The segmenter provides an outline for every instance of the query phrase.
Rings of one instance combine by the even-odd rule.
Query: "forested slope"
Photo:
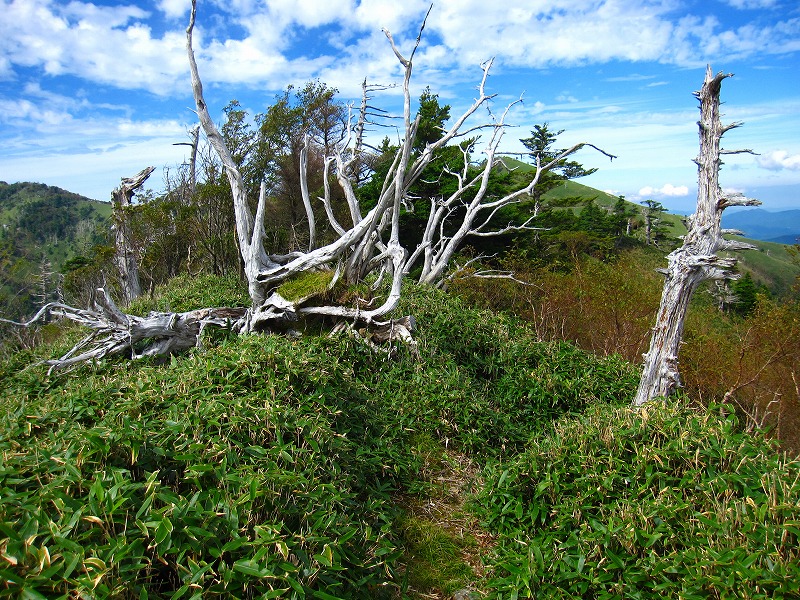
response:
[[[110,225],[108,219],[111,213],[111,204],[95,201],[59,188],[36,183],[21,183],[9,184],[0,181],[0,314],[9,319],[31,314],[44,303],[58,298],[61,272],[78,256],[88,256],[95,245],[106,243]]]

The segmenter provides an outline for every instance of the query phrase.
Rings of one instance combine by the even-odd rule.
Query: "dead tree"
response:
[[[490,220],[502,207],[526,199],[542,173],[587,144],[577,144],[546,165],[537,165],[536,174],[530,185],[502,198],[486,199],[486,192],[490,173],[495,166],[498,147],[507,126],[504,121],[508,108],[499,120],[471,125],[467,122],[494,97],[484,92],[491,61],[485,64],[478,97],[441,137],[415,156],[412,150],[419,121],[411,117],[410,83],[415,55],[425,23],[409,56],[404,56],[395,44],[390,32],[384,31],[394,53],[403,68],[403,137],[382,187],[377,204],[365,213],[355,192],[356,166],[365,150],[362,137],[367,118],[366,88],[359,113],[351,116],[350,135],[325,160],[325,195],[320,199],[338,239],[324,246],[285,255],[270,255],[263,246],[263,226],[265,196],[262,190],[254,217],[250,211],[243,179],[209,113],[203,96],[202,85],[192,46],[196,7],[194,1],[187,33],[187,49],[197,110],[205,134],[220,158],[231,186],[236,215],[237,232],[253,305],[252,322],[244,329],[251,330],[270,319],[308,314],[321,314],[358,320],[370,325],[394,309],[400,297],[401,282],[417,259],[424,257],[422,283],[436,283],[442,279],[453,255],[468,235],[495,235],[509,231],[511,227],[493,231],[488,228]],[[448,144],[485,131],[491,132],[483,168],[477,176],[468,176],[470,160],[465,150],[462,173],[449,173],[458,180],[458,190],[448,198],[439,200],[431,213],[423,241],[417,248],[407,249],[400,239],[400,215],[406,203],[409,188],[416,182],[433,159],[436,151]],[[275,288],[286,279],[308,270],[335,269],[347,282],[359,282],[371,273],[383,272],[391,278],[390,292],[383,304],[370,310],[341,306],[287,306],[286,301],[276,295]],[[341,189],[349,207],[350,223],[343,225],[335,219],[331,208],[330,181],[332,173]],[[445,221],[457,213],[461,219],[452,235],[445,235]],[[308,192],[304,185],[304,203],[310,216]],[[465,201],[468,189],[476,193],[473,200]],[[528,222],[516,228],[528,228]],[[310,230],[315,226],[309,217]],[[466,204],[467,211],[458,210]]]
[[[21,323],[0,318],[1,322],[23,327],[30,327],[40,322],[54,319],[65,318],[89,328],[93,331],[62,357],[43,362],[51,367],[50,371],[66,369],[82,363],[120,354],[126,354],[133,358],[164,355],[199,346],[204,329],[209,326],[231,327],[245,314],[246,308],[205,308],[182,313],[151,313],[144,318],[123,313],[115,304],[106,290],[98,288],[88,309],[78,309],[59,303],[48,303],[30,321]]]
[[[121,291],[126,305],[141,295],[141,287],[135,250],[131,241],[130,228],[130,216],[127,211],[135,191],[143,185],[146,180],[155,169],[155,167],[147,167],[132,178],[123,178],[119,187],[112,192],[112,200],[114,215],[115,243],[116,252],[115,259],[119,272],[121,285]]]
[[[172,144],[190,146],[191,150],[188,166],[188,180],[183,187],[185,186],[184,203],[187,203],[195,195],[197,177],[196,175],[197,153],[198,155],[200,125],[196,124],[189,132],[191,142],[182,142]]]
[[[722,80],[733,75],[720,73],[714,76],[709,65],[701,91],[694,93],[700,101],[700,115],[699,127],[700,149],[695,162],[698,167],[698,191],[696,212],[689,218],[688,231],[681,246],[668,256],[669,267],[663,271],[666,278],[649,350],[645,356],[643,372],[633,404],[639,406],[655,398],[667,398],[681,386],[678,364],[678,356],[685,319],[691,297],[701,282],[711,279],[715,280],[737,278],[732,269],[737,259],[717,256],[718,251],[752,249],[756,247],[745,242],[726,240],[723,234],[739,234],[743,232],[721,229],[721,215],[728,206],[746,206],[759,205],[759,201],[736,194],[725,195],[719,185],[719,172],[722,164],[721,156],[725,154],[746,153],[751,150],[723,150],[719,144],[724,133],[742,124],[738,122],[723,126],[720,117],[720,94]]]
[[[408,57],[397,48],[390,32],[384,32],[403,71],[403,107],[401,140],[376,201],[367,211],[356,194],[368,148],[363,139],[371,109],[366,84],[360,110],[350,109],[348,135],[337,144],[331,144],[324,160],[324,192],[319,199],[337,239],[324,245],[314,246],[314,224],[308,185],[301,186],[313,244],[307,251],[284,254],[269,253],[265,245],[266,187],[263,183],[254,214],[251,210],[244,179],[207,107],[192,44],[197,5],[194,0],[185,39],[194,97],[201,128],[220,160],[231,188],[236,230],[251,302],[231,326],[240,333],[290,330],[303,316],[320,315],[346,321],[373,342],[411,341],[413,318],[389,319],[400,299],[403,281],[418,260],[423,264],[421,282],[434,285],[442,281],[458,248],[469,235],[488,236],[531,227],[530,222],[492,229],[493,218],[504,207],[527,200],[542,174],[579,149],[590,144],[577,144],[545,165],[538,162],[531,183],[502,197],[490,197],[487,190],[490,175],[496,164],[510,106],[497,119],[488,107],[493,97],[484,90],[491,62],[482,65],[483,77],[473,104],[436,140],[417,153],[413,148],[420,118],[412,118],[410,87],[414,58],[425,26],[425,22]],[[136,332],[130,339],[150,340],[147,353],[171,352],[195,340],[203,324],[218,325],[220,311],[229,319],[234,309],[209,309],[172,315],[161,313],[144,318],[130,317],[108,308],[107,294],[101,289],[95,306],[88,313],[53,304],[50,312],[82,322],[103,333],[99,338],[89,337],[54,366],[65,366],[127,350],[135,357],[143,354],[130,343],[126,348],[122,332],[127,327]],[[400,234],[400,214],[409,203],[408,193],[442,147],[477,137],[486,132],[488,139],[479,169],[465,148],[462,169],[442,174],[456,179],[456,191],[447,198],[431,199],[433,207],[422,242],[417,247],[406,248]],[[308,271],[329,271],[332,282],[358,283],[375,274],[377,283],[389,278],[388,293],[376,306],[321,304],[316,297],[287,300],[277,291],[282,283]],[[331,187],[338,184],[349,211],[349,222],[339,222],[333,212]],[[489,121],[474,123],[480,109],[489,109]],[[307,162],[304,148],[300,177],[305,182]]]

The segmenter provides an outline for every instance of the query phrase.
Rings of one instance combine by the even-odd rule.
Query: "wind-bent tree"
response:
[[[660,241],[666,236],[668,225],[664,223],[663,216],[666,212],[665,207],[659,202],[652,199],[641,201],[644,221],[645,235],[645,244],[658,246]]]
[[[567,180],[584,177],[596,172],[596,168],[585,169],[581,163],[562,157],[541,177],[540,183],[533,192],[534,204],[534,213],[538,215],[541,208],[541,198],[544,193]],[[554,145],[557,139],[566,130],[553,131],[549,129],[549,122],[537,124],[531,132],[531,136],[519,140],[529,151],[529,157],[537,164],[547,164],[559,157],[564,150],[555,149]]]
[[[242,167],[209,114],[192,43],[197,3],[193,0],[186,46],[198,118],[207,139],[219,159],[230,187],[238,245],[252,305],[246,309],[204,309],[182,314],[158,313],[143,319],[123,315],[103,290],[98,290],[94,309],[85,312],[54,304],[49,311],[76,320],[103,333],[92,348],[92,336],[63,358],[50,363],[56,368],[76,363],[79,357],[95,358],[132,349],[130,338],[146,344],[146,351],[135,350],[134,355],[173,351],[200,334],[204,326],[235,318],[234,329],[243,333],[259,331],[284,331],[306,315],[321,315],[361,324],[372,331],[373,339],[410,339],[410,318],[395,320],[387,318],[400,301],[403,280],[415,265],[421,266],[420,282],[435,285],[442,281],[456,252],[469,236],[490,236],[530,227],[530,221],[493,229],[493,219],[504,207],[528,200],[544,174],[586,145],[614,158],[591,144],[580,143],[538,162],[529,183],[502,195],[490,193],[489,181],[494,169],[500,164],[499,149],[507,127],[506,119],[514,103],[497,116],[489,108],[493,96],[485,91],[491,60],[483,64],[478,94],[469,108],[438,135],[424,131],[425,143],[418,146],[420,117],[412,118],[410,88],[414,56],[419,46],[425,22],[409,55],[404,57],[388,31],[384,31],[392,50],[403,69],[403,111],[399,143],[376,198],[367,205],[361,203],[356,187],[363,179],[364,157],[370,153],[363,136],[372,116],[381,112],[370,105],[370,86],[365,85],[360,109],[350,109],[343,138],[332,137],[322,162],[322,192],[314,201],[322,206],[334,239],[318,245],[312,244],[306,251],[270,252],[265,244],[265,221],[267,213],[267,182],[262,180],[254,214]],[[425,172],[440,149],[453,144],[462,158],[458,169],[448,165],[440,175],[450,180],[447,193],[429,199],[431,207],[421,241],[409,247],[400,235],[400,216],[407,205],[409,191]],[[320,303],[317,297],[283,298],[279,287],[288,280],[319,271],[327,273],[331,287],[341,280],[347,284],[361,283],[374,275],[378,283],[388,279],[388,291],[379,305]],[[314,214],[308,181],[309,156],[301,148],[299,179],[309,230],[313,232]],[[485,137],[480,162],[472,156],[480,135]],[[334,197],[344,198],[344,215],[334,212]],[[479,109],[488,109],[489,120],[475,123]]]
[[[701,91],[694,93],[700,101],[700,116],[699,127],[700,149],[695,162],[698,167],[698,191],[696,212],[689,218],[688,231],[681,246],[668,256],[669,267],[664,271],[666,278],[649,350],[645,356],[643,372],[633,404],[639,406],[657,397],[668,398],[681,384],[678,368],[678,355],[685,318],[691,297],[701,282],[711,279],[730,279],[738,277],[732,270],[737,259],[719,257],[717,251],[753,249],[753,244],[723,239],[723,234],[741,234],[741,231],[721,229],[721,215],[728,206],[749,206],[761,204],[756,200],[747,198],[740,194],[724,194],[718,182],[722,155],[752,152],[748,150],[725,150],[719,145],[723,134],[742,123],[734,123],[723,126],[720,116],[720,96],[722,80],[733,75],[720,73],[714,76],[709,65]]]

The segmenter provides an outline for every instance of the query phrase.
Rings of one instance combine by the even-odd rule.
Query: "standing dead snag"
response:
[[[695,161],[698,166],[698,192],[696,213],[689,218],[688,230],[682,246],[668,255],[669,267],[665,270],[666,280],[649,350],[645,357],[643,372],[633,404],[639,406],[658,397],[668,398],[681,384],[678,368],[678,354],[686,314],[692,294],[702,281],[710,279],[728,279],[737,277],[731,270],[737,259],[719,257],[716,253],[721,250],[755,249],[753,245],[741,242],[725,240],[722,234],[742,232],[721,229],[721,215],[726,207],[760,205],[759,201],[737,194],[725,195],[719,185],[719,172],[722,164],[721,155],[752,152],[748,150],[727,151],[719,147],[722,134],[742,124],[736,122],[723,127],[720,117],[720,93],[722,80],[733,75],[720,73],[714,76],[709,65],[701,91],[694,93],[700,101],[701,116],[699,123],[700,151]]]
[[[115,259],[119,272],[123,297],[126,304],[141,295],[141,288],[135,252],[130,239],[129,216],[126,209],[130,204],[135,191],[140,188],[155,169],[151,166],[144,169],[135,176],[128,178],[122,178],[120,186],[112,192],[112,201],[114,213],[115,243],[116,252]]]

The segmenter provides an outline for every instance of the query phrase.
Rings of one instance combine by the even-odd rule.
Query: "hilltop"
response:
[[[793,293],[793,287],[800,273],[800,263],[788,250],[788,244],[748,237],[735,236],[736,238],[754,244],[758,249],[735,253],[738,263],[738,270],[743,273],[749,272],[755,280],[765,286],[778,297]],[[582,202],[592,198],[599,205],[610,211],[620,198],[574,181],[566,181],[544,194],[543,198],[562,202],[569,199]],[[723,223],[725,227],[744,229],[746,234],[751,231],[745,224],[761,221],[788,218],[787,227],[795,227],[791,219],[800,215],[800,210],[769,213],[762,211],[747,210],[733,213],[730,219],[725,218]],[[669,225],[668,236],[675,238],[686,234],[685,216],[666,213],[662,217],[663,221]],[[625,201],[631,212],[641,214],[642,205]],[[570,210],[579,210],[580,202],[574,202]],[[766,213],[767,217],[760,213]]]

